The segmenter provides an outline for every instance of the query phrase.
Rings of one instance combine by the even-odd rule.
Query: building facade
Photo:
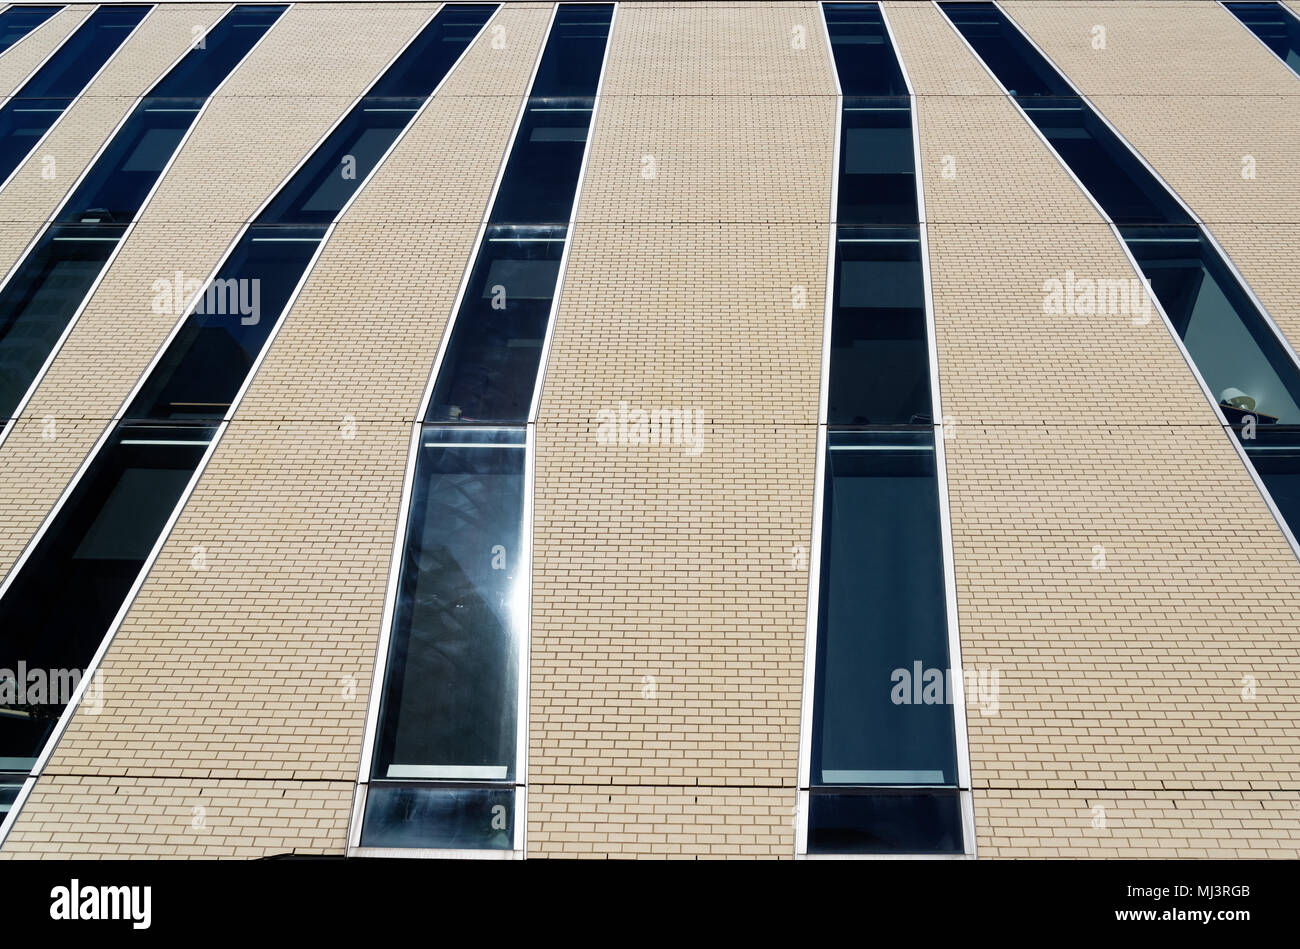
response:
[[[49,239],[122,222],[110,254],[19,372],[0,447],[0,661],[15,693],[45,674],[48,695],[0,705],[29,741],[0,747],[1,858],[436,854],[545,857],[1294,857],[1300,854],[1300,575],[1287,466],[1300,320],[1300,86],[1294,42],[1300,3],[1228,5],[1210,0],[1002,0],[1001,4],[749,2],[294,3],[222,34],[241,9],[219,3],[153,4],[41,135],[28,134],[0,196],[0,262],[13,289]],[[273,285],[288,256],[257,270],[263,310],[221,313],[243,356],[191,326],[194,294],[233,268],[247,241],[313,241],[280,304]],[[191,124],[117,174],[151,174],[129,218],[73,208],[139,110],[186,102]],[[26,88],[101,8],[70,3],[0,52],[5,107],[38,101]],[[111,490],[73,542],[58,539],[110,457],[140,443],[197,446],[182,474]],[[56,698],[47,643],[80,637],[77,692]],[[225,373],[208,398],[171,398],[165,416],[137,410],[166,367],[163,393]],[[187,55],[231,48],[202,92],[154,90],[185,77]],[[551,214],[513,186],[532,173],[572,211]],[[16,340],[31,306],[0,299],[0,332]],[[290,198],[316,162],[327,169],[302,201]],[[918,408],[855,411],[840,404],[904,405],[919,384]],[[516,408],[486,407],[508,384],[523,393]],[[83,561],[120,565],[79,583]],[[465,396],[480,369],[490,394]],[[1078,142],[1099,142],[1115,172]],[[562,158],[527,149],[566,142]],[[147,458],[130,471],[175,469]]]

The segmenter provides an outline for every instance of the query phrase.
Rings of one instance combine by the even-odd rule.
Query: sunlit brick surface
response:
[[[964,667],[976,676],[967,703],[980,856],[1294,856],[1300,824],[1300,755],[1294,649],[1300,567],[1157,313],[1141,326],[1142,314],[1057,316],[1044,313],[1043,281],[1077,275],[1126,279],[1134,274],[1115,237],[1051,153],[931,5],[891,3],[888,7],[905,62],[917,87],[940,366]],[[1253,698],[1244,698],[1245,676],[1254,677]],[[1158,74],[1152,59],[1141,77]],[[956,173],[943,177],[945,156]]]
[[[817,3],[621,3],[536,423],[526,846],[529,857],[792,857],[837,88]],[[1046,313],[1044,282],[1075,276],[1129,280],[1137,276],[1102,217],[929,1],[890,0],[884,5],[917,96],[946,450],[979,857],[1300,856],[1300,698],[1296,652],[1300,566],[1156,311],[1089,316]],[[79,710],[4,845],[1,857],[242,857],[344,853],[413,423],[552,10],[548,3],[507,4],[337,227],[106,654],[103,708]],[[158,277],[207,277],[243,224],[437,7],[435,3],[297,4],[214,98],[0,452],[0,572],[10,569],[175,323],[149,309]],[[1215,3],[1010,0],[1004,6],[1203,217],[1293,341],[1300,338],[1295,258],[1300,81]],[[46,181],[35,158],[0,195],[0,264],[9,267],[128,108],[225,6],[160,6],[40,150],[57,156],[58,177]],[[691,412],[694,442],[652,446],[607,443],[620,411]],[[69,8],[0,58],[0,92],[12,89],[89,8]],[[1240,176],[1245,154],[1256,157],[1257,178]]]

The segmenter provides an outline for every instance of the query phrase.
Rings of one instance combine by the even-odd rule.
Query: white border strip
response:
[[[482,851],[378,849],[360,847],[360,837],[387,665],[399,578],[401,573],[417,456],[425,417],[486,232],[489,219],[530,100],[532,89],[561,6],[557,2],[553,8],[471,250],[421,401],[413,429],[396,529],[358,772],[357,801],[348,835],[348,855],[458,858],[468,853],[480,858]],[[551,306],[528,419],[524,426],[526,451],[523,516],[524,534],[523,569],[527,578],[527,602],[518,660],[515,834],[514,858],[523,858],[526,851],[532,587],[534,509],[536,470],[536,424],[540,398],[584,181],[620,5],[614,1],[603,59],[595,93],[582,157]]]
[[[0,53],[2,56],[20,45],[29,38],[57,19],[60,14],[69,10],[76,4],[75,0],[69,0],[69,2],[6,3],[0,10],[0,15],[20,6],[32,6],[50,8],[54,8],[54,12],[42,22],[34,27]],[[91,5],[88,16],[96,9],[98,5]],[[75,31],[76,27],[69,31],[68,37]],[[30,74],[23,81],[23,85],[30,78]],[[77,25],[85,20],[85,16]]]
[[[361,850],[360,838],[386,675],[399,582],[406,544],[407,528],[414,486],[414,476],[422,440],[423,422],[449,342],[457,314],[467,291],[477,256],[483,241],[492,207],[500,187],[527,105],[532,85],[538,71],[558,8],[558,3],[553,8],[529,76],[528,82],[487,201],[476,237],[470,248],[467,261],[416,416],[412,423],[412,431],[396,527],[370,689],[357,779],[356,806],[348,835],[348,852],[350,856]],[[522,853],[523,848],[518,817],[519,804],[516,796],[516,808],[515,853]],[[516,767],[516,795],[522,778],[526,780],[526,772]],[[520,733],[527,732],[517,714],[517,755]],[[522,553],[531,565],[531,547]],[[525,455],[525,478],[531,467]]]
[[[274,28],[274,23],[231,69],[205,100],[158,175],[116,244],[70,317],[26,391],[14,408],[11,416],[0,425],[0,447],[5,442],[105,277],[186,143],[218,92]],[[99,161],[144,100],[195,48],[192,42],[142,94],[133,101],[121,119],[91,157],[63,197],[0,283],[0,293],[21,269],[83,182],[95,169]],[[117,54],[157,9],[156,4],[142,19],[118,48]],[[204,38],[240,4],[233,3],[203,33]],[[65,116],[76,103],[75,99],[65,111]],[[83,96],[90,87],[93,80],[81,91]],[[22,168],[21,163],[12,175],[17,175]],[[57,121],[46,134],[53,131]],[[104,68],[113,60],[111,56]]]
[[[796,858],[807,859],[962,859],[975,857],[975,838],[966,716],[955,578],[955,560],[952,539],[942,421],[936,331],[930,270],[916,94],[883,3],[876,4],[907,90],[911,123],[915,182],[926,315],[933,426],[932,433],[936,462],[936,487],[943,550],[949,669],[958,673],[953,708],[958,791],[961,804],[964,853],[947,855],[921,854],[807,854],[807,839],[813,704],[815,698],[816,652],[820,607],[821,546],[825,508],[825,471],[828,436],[828,408],[830,357],[836,247],[838,185],[842,130],[843,97],[824,5],[819,5],[831,67],[836,79],[837,110],[823,351],[812,541],[809,562],[809,585],[799,757],[799,790],[796,831]]]
[[[4,190],[22,170],[26,164],[68,113],[75,107],[86,94],[88,90],[157,8],[155,2],[101,66],[85,83],[52,124],[31,147],[6,178],[0,181],[0,191]],[[99,10],[111,8],[111,5],[99,4],[91,7],[89,11],[47,55],[24,77],[11,94],[4,96],[0,105],[7,105],[18,97],[32,80],[64,47],[88,22]],[[58,18],[58,12],[9,48],[12,49],[29,37]],[[65,5],[60,13],[73,9],[71,5]]]
[[[1073,83],[1005,10],[996,1],[990,2],[1057,73],[1076,95],[1165,189],[1190,217],[1218,254],[1240,286],[1260,312],[1294,362],[1300,365],[1300,357],[1209,230],[1195,213],[1128,141]],[[1148,289],[1147,295],[1220,423],[1223,433],[1237,454],[1296,557],[1300,559],[1300,546],[1240,442],[1232,432],[1215,396],[1203,377],[1156,295]],[[938,0],[931,0],[932,4],[950,25],[954,32],[1025,121],[1110,228],[1121,250],[1144,287],[1149,287],[1147,279],[1115,223],[1016,100],[944,12]]]
[[[66,730],[86,689],[98,670],[106,653],[196,486],[248,388],[273,344],[339,221],[413,126],[504,6],[500,3],[392,143],[361,182],[327,228],[296,286],[278,315],[277,321],[215,433],[208,448],[167,521],[121,607],[102,640],[73,697],[65,708],[32,771],[32,781],[40,776]],[[190,314],[188,310],[179,320],[114,417],[0,587],[2,597],[103,446],[174,337]],[[262,204],[231,243],[205,283],[209,284],[257,216],[278,194],[408,48],[412,45],[447,4],[440,4],[359,96],[351,103]],[[17,800],[0,828],[0,848],[20,809]]]
[[[1300,69],[1294,67],[1278,54],[1227,6],[1224,0],[1219,0],[1219,5],[1226,13],[1276,60],[1288,69],[1294,77],[1300,77]],[[1288,16],[1300,25],[1300,16],[1279,0],[1247,0],[1262,8],[1272,2],[1282,13],[1284,18]]]

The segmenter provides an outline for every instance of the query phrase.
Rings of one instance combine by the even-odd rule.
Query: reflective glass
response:
[[[919,232],[840,228],[837,233],[836,260],[829,380],[828,421],[833,425],[927,424],[932,421],[928,337]]]
[[[1230,423],[1241,422],[1246,415],[1254,415],[1259,424],[1300,424],[1300,369],[1221,258],[1196,227],[1181,229],[1124,229],[1122,234],[1160,303]]]
[[[894,54],[878,5],[874,3],[827,3],[823,8],[840,87],[844,96],[887,96],[906,97],[908,93],[900,66]]]
[[[444,6],[437,16],[401,54],[336,127],[260,214],[256,223],[288,225],[331,222],[360,187],[495,10],[495,4],[460,4]]]
[[[841,225],[917,226],[919,219],[916,189],[911,112],[908,98],[883,99],[845,98],[842,115],[840,173],[837,197],[837,221]]]
[[[158,419],[223,418],[279,320],[324,236],[324,228],[284,228],[250,227],[193,304],[193,308],[127,409],[126,417]]]
[[[0,418],[11,417],[67,326],[68,321],[85,298],[124,233],[124,228],[74,225],[50,227],[0,292]]]
[[[132,222],[212,90],[233,69],[284,10],[285,6],[236,7],[206,34],[203,46],[190,50],[129,115],[58,212],[55,223],[45,231],[0,292],[0,416],[11,417],[103,269],[128,224]],[[135,11],[137,21],[147,7],[102,9]],[[118,18],[114,22],[124,28],[135,22]],[[200,98],[177,98],[182,93]]]
[[[446,849],[491,849],[508,850],[513,847],[515,796],[514,788],[459,788],[371,784],[368,790],[360,844],[365,847],[392,847]]]
[[[527,625],[527,561],[524,545],[525,436],[521,428],[504,429],[424,426],[418,453],[389,652],[373,775],[376,779],[514,780],[515,772],[519,644]]]
[[[558,277],[566,232],[564,228],[491,227],[487,230],[456,317],[426,417],[428,422],[527,422]]]
[[[14,668],[17,661],[44,668],[85,669],[124,603],[216,432],[215,421],[225,415],[328,231],[324,225],[304,227],[251,226],[202,292],[188,301],[183,287],[174,301],[160,301],[188,314],[119,424],[93,458],[0,600],[0,668]],[[425,58],[409,65],[401,81],[431,91],[477,31],[461,30],[449,36],[446,21],[485,23],[494,6],[445,7],[420,36],[435,36],[441,46],[419,45]],[[0,761],[38,755],[61,708],[49,704],[37,714],[22,714],[26,709],[0,707]],[[170,138],[166,122],[137,127],[147,134],[130,137],[121,149],[109,148],[128,178],[86,179],[87,194],[124,193],[131,169],[157,166]],[[53,259],[54,276],[28,280],[23,313],[39,309],[30,301],[71,295],[74,278],[85,283],[84,271],[58,272],[68,254]],[[265,29],[277,8],[262,8],[250,22],[229,35],[248,48]],[[103,233],[104,226],[55,225],[51,240]],[[186,93],[212,81],[213,73],[198,68],[184,73],[185,84],[168,87]],[[216,56],[225,35],[217,29],[208,35],[206,54]],[[162,134],[150,144],[147,132]],[[10,338],[19,321],[10,320]]]
[[[1300,76],[1300,19],[1276,2],[1226,2],[1225,6],[1253,33],[1284,61],[1295,72]]]
[[[59,6],[14,5],[0,13],[0,54],[5,51],[37,27],[45,22],[63,7]]]
[[[35,670],[84,670],[98,648],[105,630],[116,616],[215,432],[210,426],[119,425],[74,488],[0,602],[0,668],[16,669],[20,662]],[[0,706],[0,756],[37,755],[64,705],[64,701]]]
[[[949,671],[943,554],[932,431],[830,432],[824,498],[817,676],[814,704],[812,774],[814,784],[895,785],[955,785],[957,779],[952,697],[961,694]]]
[[[1037,96],[1074,96],[1074,91],[1055,69],[1041,57],[1019,31],[1009,26],[1000,11],[990,3],[943,2],[938,5],[971,46],[997,76],[1007,90],[1018,98]]]
[[[947,854],[963,852],[959,795],[955,791],[946,793],[894,793],[874,791],[851,793],[819,793],[815,790],[809,797],[808,852],[815,854],[859,854],[882,853]]]
[[[92,13],[0,110],[0,182],[5,181],[25,160],[40,139],[55,123],[148,12],[149,6],[101,6]]]

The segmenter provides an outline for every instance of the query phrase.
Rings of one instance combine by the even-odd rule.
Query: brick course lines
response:
[[[42,440],[40,424],[20,424],[0,448],[0,471],[42,471],[43,477],[23,479],[15,507],[7,510],[0,536],[0,571],[8,571],[174,325],[180,314],[153,313],[154,282],[182,272],[187,278],[205,279],[248,218],[418,29],[433,7],[303,4],[288,10],[209,106],[102,281],[24,412],[25,419],[102,420],[61,429],[56,441]],[[255,96],[257,89],[288,92],[296,81],[299,89],[326,88],[337,94],[326,97]],[[346,55],[327,39],[331,30],[371,37]]]
[[[137,848],[141,814],[166,794],[184,798],[166,811],[168,824],[135,853],[240,857],[255,852],[343,853],[412,424],[549,18],[549,7],[511,7],[492,21],[506,28],[507,49],[494,50],[486,33],[462,62],[472,81],[449,80],[337,227],[107,654],[105,708],[99,716],[78,712],[5,847],[5,853],[109,853],[119,844]],[[458,221],[438,224],[395,220],[414,181]],[[131,776],[115,797],[116,828],[89,819],[68,829],[68,813],[95,813],[103,781],[121,773]],[[195,803],[224,814],[229,824],[197,835],[186,826]],[[312,799],[271,806],[265,797],[292,797],[301,786],[312,790]],[[205,547],[207,569],[193,569],[193,547]],[[471,95],[491,75],[491,95]],[[355,419],[355,437],[344,438],[348,414]],[[187,778],[216,803],[207,806]]]
[[[109,859],[140,858],[259,858],[284,853],[339,854],[338,841],[345,837],[351,785],[313,781],[214,781],[190,778],[147,779],[130,776],[87,776],[55,776],[45,779],[24,808],[24,818],[12,830],[0,859],[45,858]]]
[[[529,781],[529,854],[540,856],[792,856],[807,570],[814,472],[835,89],[815,3],[757,8],[625,4],[619,9],[537,425]],[[698,455],[682,447],[622,447],[597,444],[598,413],[625,400],[642,410],[697,409],[709,420]],[[807,47],[795,52],[790,44],[794,24],[807,27]],[[792,308],[793,285],[806,287],[806,308]],[[655,156],[655,178],[641,177],[643,155]]]
[[[94,9],[94,5],[76,5],[65,7],[0,55],[0,96],[10,96],[17,92],[31,74],[81,23]]]
[[[38,151],[16,170],[15,177],[0,194],[0,265],[7,272],[52,213],[112,131],[127,114],[138,96],[147,91],[192,44],[194,26],[211,26],[227,8],[224,4],[198,4],[194,5],[156,6],[119,50],[77,103],[70,107]],[[46,156],[54,159],[55,177],[43,177]]]
[[[1162,324],[1134,327],[1127,315],[1065,318],[1043,315],[1042,280],[1071,268],[1081,275],[1122,278],[1133,272],[1095,210],[1090,225],[1078,188],[991,80],[969,72],[974,59],[939,13],[928,6],[890,3],[887,11],[916,86],[928,215],[931,261],[944,411],[957,422],[946,445],[964,668],[1000,674],[997,714],[985,714],[977,689],[967,699],[979,853],[983,856],[1156,856],[1175,848],[1188,855],[1273,855],[1294,851],[1279,843],[1293,817],[1255,815],[1271,828],[1258,834],[1236,833],[1244,812],[1271,807],[1300,790],[1293,632],[1300,615],[1294,595],[1300,568]],[[1091,806],[1112,803],[1108,833],[1093,830]],[[956,178],[938,174],[944,155],[956,157]],[[1244,699],[1242,676],[1255,676],[1257,695]],[[1105,549],[1106,570],[1092,570],[1096,544]],[[1252,564],[1249,590],[1240,581],[1240,563]]]
[[[1300,241],[1300,80],[1228,12],[1214,3],[1126,8],[1094,3],[1060,11],[1023,3],[1010,3],[1007,9],[1203,220],[1294,347],[1300,343],[1300,280],[1294,265]],[[1075,42],[1084,21],[1108,24],[1108,50],[1094,51]],[[1243,176],[1245,155],[1254,159],[1254,177]],[[1144,95],[1122,95],[1126,86]]]

